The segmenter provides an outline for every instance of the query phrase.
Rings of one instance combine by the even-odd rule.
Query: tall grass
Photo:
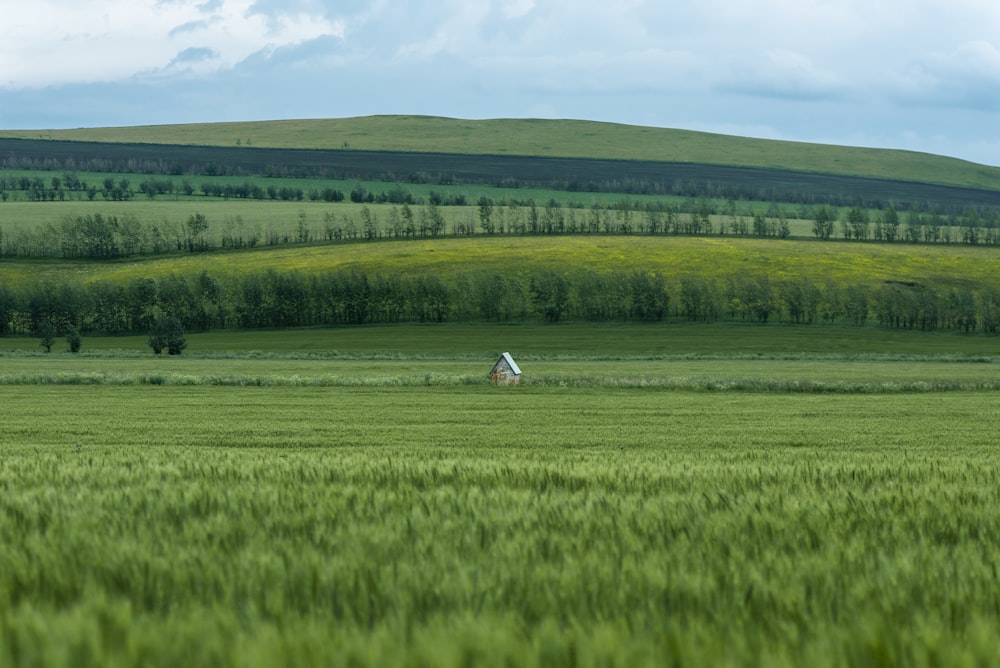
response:
[[[0,451],[0,664],[41,666],[508,665],[914,665],[991,664],[1000,650],[997,555],[988,548],[999,532],[1000,476],[993,462],[993,393],[859,396],[665,393],[579,388],[310,388],[108,387],[0,388],[5,412]]]

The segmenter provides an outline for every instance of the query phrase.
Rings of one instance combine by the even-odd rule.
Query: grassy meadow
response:
[[[999,386],[1000,342],[994,337],[885,331],[880,329],[804,326],[711,325],[681,323],[665,325],[415,325],[271,331],[231,331],[188,335],[189,348],[181,357],[154,357],[144,337],[86,337],[81,354],[70,354],[64,342],[57,342],[53,353],[45,354],[34,337],[7,337],[0,347],[0,385],[127,385],[322,387],[391,387],[446,386],[469,387],[488,385],[487,372],[502,351],[512,351],[527,372],[523,383],[539,387],[628,387],[700,392],[739,388],[761,392],[861,394],[987,389]]]
[[[183,356],[285,358],[361,357],[395,359],[489,359],[507,350],[539,359],[564,357],[586,360],[713,358],[728,359],[760,357],[768,359],[825,356],[844,359],[885,358],[987,359],[1000,356],[1000,338],[947,332],[928,333],[909,330],[888,330],[877,327],[768,325],[730,323],[604,324],[567,322],[556,324],[489,324],[465,323],[282,329],[278,330],[238,330],[186,333],[190,347]],[[84,352],[107,357],[133,357],[150,353],[144,336],[85,336]],[[0,353],[15,357],[34,352],[43,357],[36,337],[0,337]],[[63,342],[52,349],[59,353]],[[182,357],[168,361],[180,364]]]
[[[660,272],[673,282],[687,275],[716,279],[743,274],[767,274],[772,282],[807,277],[818,284],[829,279],[838,284],[877,284],[888,280],[924,283],[940,287],[988,285],[1000,283],[1000,265],[994,261],[995,248],[967,246],[838,243],[798,240],[767,240],[730,237],[632,237],[596,235],[567,237],[446,238],[352,243],[293,245],[225,252],[187,253],[107,262],[46,260],[7,258],[0,265],[0,282],[12,284],[69,277],[85,282],[101,280],[123,282],[142,277],[158,277],[170,274],[193,275],[205,270],[220,278],[256,270],[316,272],[351,270],[372,274],[417,275],[431,273],[447,278],[468,272],[498,272],[520,274],[542,269],[568,274],[580,268],[601,272],[640,270]]]

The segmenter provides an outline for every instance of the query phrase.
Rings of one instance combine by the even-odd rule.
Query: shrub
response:
[[[45,350],[46,353],[51,352],[51,348],[55,341],[55,328],[51,321],[47,320],[44,320],[39,324],[37,332],[41,339],[40,344]]]
[[[82,338],[79,332],[75,327],[71,327],[68,332],[66,338],[71,353],[79,353],[82,345]]]

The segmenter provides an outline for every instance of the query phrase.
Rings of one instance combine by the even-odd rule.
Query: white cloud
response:
[[[468,54],[485,19],[489,13],[490,7],[488,3],[469,2],[455,4],[448,16],[439,16],[440,21],[431,34],[427,36],[419,36],[415,39],[403,43],[398,50],[397,57],[404,60],[415,59],[425,60],[441,54],[461,55]]]
[[[769,49],[759,54],[753,54],[734,66],[731,79],[722,83],[722,87],[745,95],[758,96],[770,96],[788,99],[828,99],[844,95],[851,85],[836,71],[818,66],[808,55],[795,51],[783,49]]]
[[[892,94],[908,103],[944,107],[969,107],[1000,112],[1000,47],[983,39],[960,44],[949,51],[934,51],[919,55],[903,69],[896,79]]]
[[[5,28],[0,50],[0,86],[11,88],[34,88],[63,84],[124,80],[140,73],[166,68],[188,49],[212,49],[214,70],[232,66],[261,49],[297,43],[328,34],[342,34],[342,26],[321,16],[298,13],[274,17],[251,12],[253,0],[215,0],[211,2],[196,0],[106,0],[90,3],[61,0],[35,0],[31,3],[2,2]]]
[[[523,17],[531,11],[535,6],[534,0],[510,0],[502,4],[504,16],[508,19],[514,19]]]

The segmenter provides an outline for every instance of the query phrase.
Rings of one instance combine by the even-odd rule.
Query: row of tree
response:
[[[153,199],[161,196],[208,197],[231,199],[328,202],[350,201],[355,203],[422,204],[426,202],[449,206],[474,205],[475,200],[460,192],[432,190],[427,196],[412,192],[399,183],[391,184],[379,192],[358,183],[347,193],[329,184],[317,183],[314,187],[247,179],[239,184],[224,178],[196,183],[187,178],[176,180],[168,177],[146,176],[140,179],[132,175],[117,178],[105,176],[97,183],[89,183],[72,171],[49,177],[0,173],[0,200],[55,201],[75,199],[123,201],[138,197]],[[814,198],[783,199],[785,206],[794,206],[801,218],[808,217],[803,211],[819,206],[848,209],[895,208],[901,211],[916,211],[954,219],[968,216],[971,208],[979,215],[998,215],[996,208],[979,204],[933,203],[925,200],[910,201],[888,198],[871,201],[860,198],[818,196]],[[689,189],[677,186],[668,192],[658,191],[647,193],[621,182],[619,190],[610,190],[623,195],[611,207],[641,210],[644,205],[629,202],[628,197],[639,194],[670,195],[701,201],[698,206],[707,208],[710,215],[728,215],[737,202],[774,200],[775,193],[735,194],[720,190]],[[499,185],[511,191],[496,200],[498,205],[513,204],[527,205],[529,198],[517,196],[518,183],[506,181]],[[556,184],[552,189],[570,193],[609,192],[606,188],[579,189],[567,184]],[[571,208],[583,208],[583,204],[569,199]]]
[[[179,319],[173,316],[159,315],[152,322],[148,340],[148,344],[157,356],[165,350],[171,355],[180,355],[187,345],[182,326]],[[57,337],[56,325],[47,317],[40,322],[35,333],[41,339],[40,344],[44,349],[46,353],[50,353]],[[82,335],[74,325],[65,325],[66,332],[65,336],[69,352],[74,353],[80,353],[82,346]]]
[[[0,169],[74,173],[78,171],[121,175],[127,178],[146,177],[146,183],[213,177],[256,179],[288,178],[322,180],[355,180],[442,185],[488,185],[507,189],[542,188],[581,193],[605,193],[788,202],[816,205],[879,207],[890,202],[906,203],[906,208],[948,207],[947,214],[982,202],[998,203],[995,192],[906,182],[767,169],[751,169],[709,165],[580,159],[564,160],[525,156],[458,155],[334,150],[247,149],[227,147],[203,147],[194,152],[183,146],[131,146],[120,144],[8,140],[0,160]],[[66,189],[52,188],[51,198],[65,195]],[[155,187],[144,192],[158,194]]]
[[[0,285],[0,334],[38,334],[44,323],[51,323],[59,333],[74,331],[110,334],[146,334],[160,318],[174,317],[185,330],[355,325],[379,323],[469,321],[510,322],[533,321],[557,322],[565,320],[655,322],[665,320],[824,323],[864,325],[873,319],[888,328],[996,333],[1000,330],[1000,290],[996,287],[939,289],[928,285],[888,282],[876,286],[817,283],[807,278],[777,282],[764,275],[739,274],[716,280],[693,274],[670,284],[661,274],[638,271],[605,273],[583,270],[565,274],[540,269],[524,276],[491,272],[461,274],[448,281],[436,275],[405,276],[340,272],[318,274],[265,271],[220,280],[205,271],[193,277],[170,275],[159,279],[143,278],[124,283],[101,281],[83,285],[67,282],[15,287]]]
[[[0,201],[21,200],[35,202],[100,199],[115,201],[126,201],[140,196],[152,200],[162,196],[207,197],[234,199],[328,202],[341,202],[347,199],[356,203],[370,203],[415,204],[424,200],[398,184],[378,193],[358,184],[346,194],[342,190],[329,186],[309,188],[246,180],[241,183],[207,181],[196,185],[186,178],[178,182],[169,178],[147,177],[137,183],[127,178],[104,177],[99,184],[92,184],[79,178],[74,172],[47,178],[37,176],[0,174]],[[465,195],[433,192],[426,199],[435,203],[461,206],[468,204]]]
[[[380,208],[367,206],[339,213],[334,207],[324,213],[321,220],[310,220],[302,210],[295,220],[280,224],[246,224],[238,215],[214,223],[201,213],[191,214],[183,223],[166,219],[146,224],[133,215],[93,214],[67,216],[57,223],[16,227],[10,232],[0,227],[0,256],[109,259],[145,255],[329,241],[395,239],[482,235],[578,235],[582,234],[645,235],[720,235],[785,238],[791,236],[790,217],[784,209],[773,204],[763,209],[742,209],[733,202],[727,212],[715,215],[706,200],[689,200],[679,204],[652,201],[636,209],[626,199],[609,206],[594,205],[587,209],[565,208],[552,200],[541,207],[534,202],[498,204],[482,196],[475,207],[441,207],[433,199],[423,206],[397,205]],[[873,215],[857,207],[842,211],[822,206],[795,214],[812,220],[812,233],[815,239],[935,244],[1000,245],[1000,213],[971,210],[958,219],[910,211],[902,216],[891,206]]]

